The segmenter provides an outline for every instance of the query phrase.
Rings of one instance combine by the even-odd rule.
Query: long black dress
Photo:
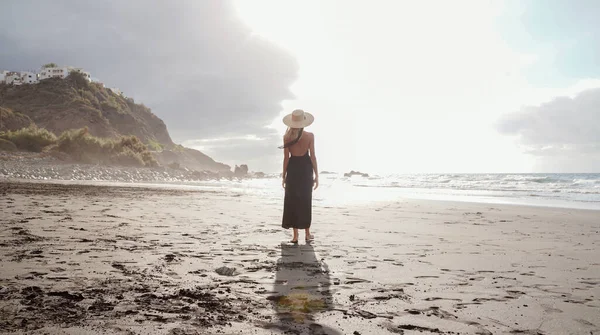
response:
[[[308,152],[302,156],[291,156],[287,168],[282,227],[287,229],[291,228],[304,229],[310,228],[312,216],[312,201],[313,179],[313,169],[311,160]]]

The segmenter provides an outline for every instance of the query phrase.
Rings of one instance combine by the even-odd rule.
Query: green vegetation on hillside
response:
[[[7,130],[14,130],[22,128],[27,127],[32,124],[32,120],[27,116],[17,112],[15,112],[9,109],[0,107],[0,131]]]
[[[57,139],[55,135],[45,129],[38,128],[37,126],[29,126],[31,127],[24,128],[14,131],[0,132],[0,138],[14,143],[17,148],[22,150],[36,152],[41,152],[46,147],[52,144],[55,144]]]
[[[11,143],[18,149],[37,152],[46,151],[55,151],[68,154],[71,158],[79,162],[87,163],[112,164],[126,166],[139,166],[154,167],[159,165],[156,160],[141,141],[136,136],[125,136],[118,138],[100,138],[90,135],[87,128],[65,131],[58,137],[47,130],[36,126],[31,126],[16,131],[0,132],[0,140]],[[11,148],[8,143],[0,144],[4,147]]]
[[[148,140],[147,145],[150,150],[155,151],[161,151],[163,150],[163,146],[158,142],[153,140]]]

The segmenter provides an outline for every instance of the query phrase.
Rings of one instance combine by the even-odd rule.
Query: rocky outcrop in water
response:
[[[248,166],[244,164],[243,164],[239,166],[236,165],[234,171],[234,176],[239,178],[240,177],[246,177],[248,174],[248,170],[249,172]]]
[[[369,177],[369,174],[356,171],[352,170],[351,172],[347,173],[344,174],[344,178],[345,177],[359,176],[367,178]]]

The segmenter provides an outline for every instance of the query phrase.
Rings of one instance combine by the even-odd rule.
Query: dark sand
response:
[[[227,193],[143,188],[4,182],[0,182],[0,327],[2,333],[59,334],[469,334],[600,334],[600,212],[591,211],[408,200],[361,207],[316,207],[314,211],[315,242],[310,245],[287,246],[288,232],[281,229],[281,204],[254,197]]]

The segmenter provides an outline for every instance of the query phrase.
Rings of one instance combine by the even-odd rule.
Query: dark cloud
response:
[[[589,162],[596,162],[600,155],[600,89],[590,89],[582,92],[573,98],[565,97],[559,97],[549,102],[536,106],[527,107],[518,112],[504,116],[497,125],[498,132],[508,135],[517,135],[521,144],[526,148],[528,152],[539,156],[550,157],[557,160],[570,159],[585,162],[587,156]],[[580,166],[585,168],[585,164]]]
[[[231,1],[217,0],[189,1],[111,0],[99,1],[59,0],[53,1],[5,0],[0,2],[0,69],[35,69],[47,62],[83,67],[108,86],[118,88],[148,106],[165,121],[175,141],[190,139],[220,137],[223,133],[268,135],[271,131],[265,128],[280,112],[282,100],[292,98],[289,87],[296,78],[298,65],[293,57],[271,43],[253,34],[239,19]]]

